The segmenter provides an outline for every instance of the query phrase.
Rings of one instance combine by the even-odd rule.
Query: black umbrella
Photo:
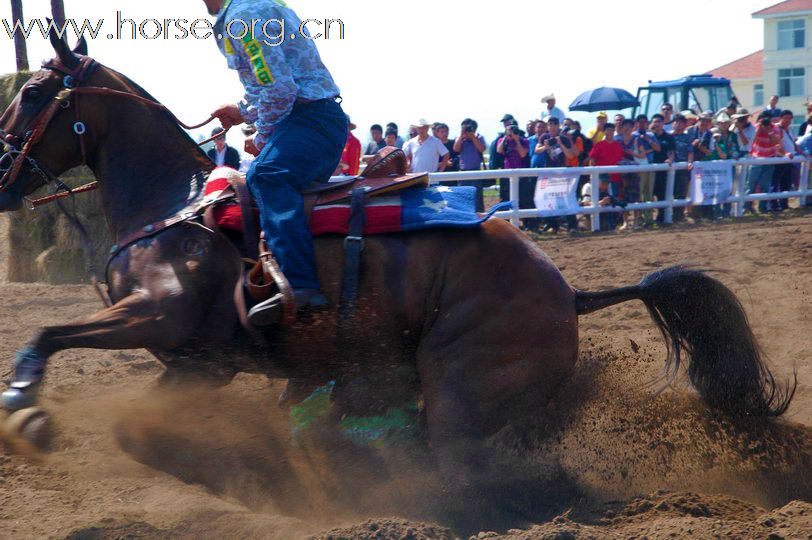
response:
[[[639,106],[639,102],[635,97],[625,90],[619,88],[605,87],[601,87],[583,93],[576,98],[568,108],[572,111],[580,111],[591,112],[607,110],[619,110]]]

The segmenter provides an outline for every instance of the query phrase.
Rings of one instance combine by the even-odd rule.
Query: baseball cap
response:
[[[515,118],[510,114],[506,114],[501,118],[500,122],[504,123],[505,122],[511,122],[515,121]]]
[[[606,112],[604,111],[600,111],[596,116],[599,118],[608,118],[608,116]]]

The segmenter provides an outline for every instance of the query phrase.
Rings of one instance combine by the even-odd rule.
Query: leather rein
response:
[[[22,137],[0,131],[0,140],[5,150],[0,159],[0,192],[9,188],[18,178],[23,165],[28,163],[33,173],[39,175],[48,183],[56,183],[58,191],[54,195],[32,200],[25,197],[30,209],[76,193],[91,191],[98,187],[98,182],[92,182],[75,189],[69,188],[55,175],[30,155],[33,148],[44,135],[53,118],[62,110],[70,108],[73,103],[76,120],[72,127],[73,131],[79,138],[83,164],[88,163],[84,136],[87,132],[86,124],[80,120],[79,95],[104,95],[125,98],[162,111],[169,115],[178,125],[188,130],[201,128],[216,118],[212,116],[200,124],[188,125],[182,122],[165,106],[158,102],[133,93],[104,87],[80,86],[86,76],[98,67],[98,63],[90,57],[82,56],[76,66],[72,68],[67,66],[61,60],[56,59],[43,63],[42,67],[64,74],[63,87],[48,105],[40,112],[32,123],[33,127]],[[201,142],[199,147],[225,135],[228,129]],[[12,141],[22,141],[22,148],[16,149]]]

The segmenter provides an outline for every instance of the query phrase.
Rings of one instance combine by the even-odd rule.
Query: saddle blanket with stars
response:
[[[451,187],[438,185],[426,187],[413,187],[390,194],[366,198],[364,235],[379,234],[443,227],[476,227],[491,217],[496,211],[510,209],[510,203],[503,203],[495,206],[486,214],[476,214],[475,209],[475,187]],[[315,236],[325,234],[348,234],[350,214],[350,202],[317,206],[313,209],[310,220],[311,233]],[[214,218],[220,228],[242,231],[241,207],[233,200],[214,208]],[[215,171],[205,185],[206,198],[216,198],[228,185],[228,177]]]
[[[497,211],[510,208],[510,202],[497,205],[485,214],[475,213],[475,201],[476,187],[451,187],[439,185],[426,187],[416,187],[399,191],[390,196],[380,196],[367,198],[365,205],[365,223],[363,234],[368,235],[451,227],[470,228],[479,226]],[[318,206],[313,209],[310,221],[311,231],[314,236],[325,234],[348,234],[350,214],[350,201],[346,203]]]

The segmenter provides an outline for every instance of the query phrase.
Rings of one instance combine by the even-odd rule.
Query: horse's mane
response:
[[[204,163],[210,163],[211,165],[207,170],[212,170],[214,166],[210,159],[194,139],[188,133],[183,127],[179,125],[175,117],[167,111],[159,110],[160,114],[164,115],[170,122],[177,132],[204,161]],[[116,75],[136,93],[140,96],[158,103],[161,103],[142,87],[127,76],[105,65],[99,63],[100,67]]]

